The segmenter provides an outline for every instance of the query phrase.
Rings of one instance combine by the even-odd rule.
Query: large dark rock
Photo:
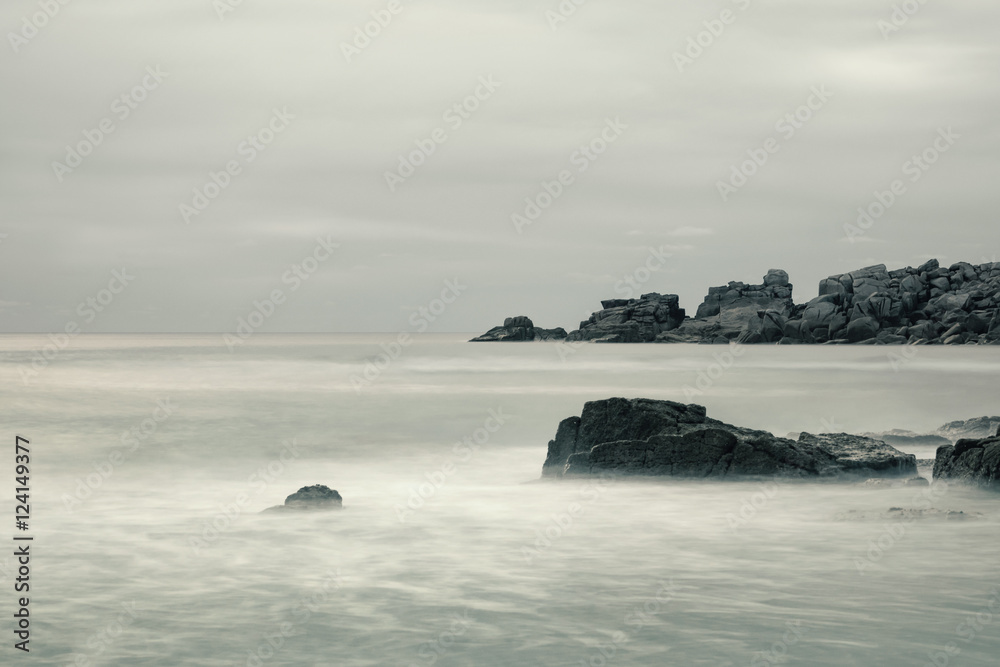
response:
[[[705,407],[660,400],[612,398],[585,403],[581,417],[572,417],[560,423],[555,439],[550,442],[542,473],[544,477],[600,473],[607,471],[624,474],[722,478],[757,476],[863,479],[878,477],[907,477],[916,475],[915,457],[901,452],[883,442],[869,438],[844,434],[801,434],[796,442],[767,432],[734,426],[707,417]]]
[[[284,505],[270,507],[266,511],[291,511],[314,510],[327,510],[342,509],[342,497],[338,492],[324,485],[314,485],[301,488],[296,492],[287,497]]]
[[[933,473],[935,479],[945,479],[964,482],[1000,491],[1000,437],[996,436],[977,440],[971,439],[963,439],[953,444],[938,448]]]
[[[685,311],[679,308],[679,297],[675,295],[663,295],[656,293],[643,294],[639,299],[620,300],[611,300],[602,302],[603,309],[592,314],[588,320],[581,322],[579,330],[571,332],[568,336],[569,341],[586,341],[624,343],[652,342],[660,333],[676,329],[685,318]]]
[[[556,340],[561,340],[567,337],[566,331],[562,328],[546,329],[535,327],[531,319],[525,316],[518,316],[506,318],[503,325],[491,329],[483,335],[474,338],[469,342],[522,342]]]

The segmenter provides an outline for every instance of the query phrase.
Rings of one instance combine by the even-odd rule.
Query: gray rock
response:
[[[294,511],[317,510],[331,510],[342,509],[342,497],[338,492],[324,485],[314,485],[301,488],[296,492],[287,497],[284,505],[270,507],[266,511]]]
[[[470,340],[470,342],[525,342],[538,341],[561,340],[567,337],[566,331],[562,328],[546,329],[535,327],[531,319],[525,316],[507,317],[502,326],[494,327],[484,334]]]
[[[967,439],[960,440],[953,445],[943,446],[938,449],[933,473],[935,479],[945,479],[964,482],[1000,491],[1000,437],[995,436],[979,440]]]
[[[707,417],[704,407],[659,400],[613,398],[586,403],[580,418],[571,417],[560,423],[555,439],[550,442],[542,477],[604,473],[677,476],[701,478],[732,478],[770,476],[826,479],[912,476],[916,474],[915,457],[903,453],[880,441],[846,434],[800,435],[797,441],[778,437],[770,433],[734,426]]]
[[[936,434],[947,439],[951,444],[961,439],[983,439],[996,435],[1000,426],[1000,416],[985,416],[964,420],[953,421],[945,424],[937,429]]]

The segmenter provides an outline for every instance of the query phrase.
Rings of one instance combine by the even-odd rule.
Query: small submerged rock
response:
[[[343,508],[342,497],[338,492],[324,485],[313,485],[300,488],[297,492],[290,495],[286,498],[284,505],[273,506],[264,511],[313,510],[338,510]]]
[[[929,486],[929,481],[923,477],[917,476],[904,479],[872,478],[858,484],[857,486],[868,488],[891,488],[912,487]]]
[[[891,507],[887,512],[855,510],[849,510],[835,515],[836,521],[892,520],[908,522],[919,519],[969,520],[982,518],[983,514],[976,512],[968,512],[952,510],[944,510],[933,508],[911,508]]]

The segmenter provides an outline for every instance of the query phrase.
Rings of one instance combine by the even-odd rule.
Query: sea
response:
[[[929,486],[891,488],[846,484],[712,481],[607,477],[541,482],[541,466],[560,420],[580,413],[585,401],[617,396],[663,399],[706,405],[710,417],[775,433],[933,431],[946,422],[999,413],[1000,347],[606,345],[558,343],[466,343],[471,334],[256,334],[237,343],[220,335],[0,335],[1,516],[7,516],[0,562],[1,664],[77,666],[471,666],[1000,665],[1000,495],[934,479]],[[343,496],[343,510],[311,513],[265,512],[302,486],[325,484]],[[18,483],[17,438],[27,455],[27,478]],[[14,550],[28,544],[30,556],[25,575]],[[920,519],[889,508],[925,509]],[[908,452],[930,460],[933,447]],[[15,497],[26,480],[28,498]]]

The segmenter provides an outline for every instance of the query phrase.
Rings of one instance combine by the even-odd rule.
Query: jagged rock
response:
[[[958,440],[954,445],[943,446],[938,449],[933,473],[935,479],[945,479],[964,482],[1000,491],[1000,436],[995,436],[979,440],[967,439]]]
[[[704,407],[659,400],[613,398],[585,403],[581,417],[572,417],[561,422],[554,440],[550,441],[542,477],[610,472],[625,474],[731,478],[763,475],[827,479],[912,476],[916,474],[915,457],[903,453],[880,441],[844,434],[800,434],[798,441],[777,437],[770,433],[734,426],[707,417]]]
[[[484,334],[470,340],[470,342],[520,342],[558,340],[565,339],[567,334],[563,328],[547,329],[535,327],[531,319],[525,316],[515,316],[517,317],[506,318],[502,326],[494,327]]]
[[[888,271],[884,263],[821,279],[817,297],[802,305],[795,305],[787,272],[771,268],[760,284],[731,283],[709,289],[694,318],[687,318],[676,295],[647,294],[637,299],[610,299],[602,302],[602,308],[565,337],[569,340],[614,343],[727,343],[734,340],[744,344],[866,344],[870,345],[933,344],[1000,344],[1000,263],[973,264],[961,261],[946,268],[933,259],[916,268],[909,267]],[[473,340],[506,341],[561,339],[563,330],[543,330],[512,322],[510,326],[497,327]]]
[[[592,314],[588,320],[581,322],[580,329],[569,334],[567,339],[571,341],[585,341],[630,343],[651,342],[661,333],[676,329],[685,318],[685,311],[679,307],[679,297],[675,295],[663,295],[656,293],[643,294],[639,299],[602,301],[603,309]]]
[[[301,488],[296,492],[287,497],[284,505],[273,506],[264,511],[292,511],[315,510],[327,510],[342,509],[342,497],[338,492],[324,485],[314,485]]]

